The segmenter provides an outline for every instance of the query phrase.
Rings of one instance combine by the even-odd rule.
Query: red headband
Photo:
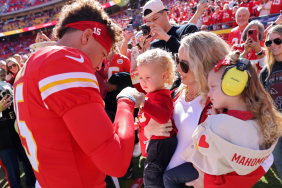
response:
[[[65,28],[69,27],[74,28],[79,30],[84,31],[87,29],[91,29],[93,32],[93,36],[106,50],[109,53],[112,46],[112,39],[110,35],[109,35],[107,31],[107,27],[105,25],[98,22],[90,21],[78,21],[80,22],[76,22],[68,24],[64,26]]]
[[[214,72],[216,72],[221,66],[226,65],[231,65],[230,57],[228,56],[225,57],[225,58],[218,61],[218,62],[214,67]]]

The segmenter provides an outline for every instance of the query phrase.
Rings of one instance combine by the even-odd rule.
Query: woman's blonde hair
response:
[[[241,95],[247,106],[248,110],[250,110],[254,116],[258,123],[264,138],[264,143],[266,148],[268,148],[281,136],[282,124],[282,117],[281,113],[277,111],[275,107],[272,99],[270,95],[266,92],[261,83],[257,75],[256,70],[250,62],[249,62],[247,66],[246,70],[250,73],[251,77],[248,87],[244,89]],[[230,53],[230,57],[232,64],[236,64],[238,62],[240,55],[240,51]]]
[[[221,38],[215,34],[210,32],[203,31],[197,32],[189,35],[185,37],[181,40],[181,47],[184,47],[185,56],[189,63],[189,71],[191,70],[194,74],[196,83],[198,84],[199,91],[203,96],[202,100],[206,100],[209,89],[208,84],[208,73],[212,70],[219,60],[223,59],[229,53],[230,49],[229,45]],[[188,88],[182,84],[180,87],[181,92]]]
[[[275,58],[273,54],[268,47],[265,46],[266,50],[266,58],[267,62],[268,78],[267,76],[266,80],[268,79],[270,74],[271,74],[272,69],[275,62]],[[282,25],[279,25],[272,27],[268,32],[266,36],[266,40],[267,39],[269,38],[269,34],[271,33],[275,33],[280,35],[281,37],[282,35]],[[264,79],[263,81],[265,81]]]
[[[158,64],[163,70],[168,72],[168,78],[165,82],[168,86],[172,85],[174,81],[175,77],[175,63],[170,53],[165,51],[161,49],[151,49],[153,50],[149,50],[142,54],[138,56],[137,61],[137,66],[143,65],[146,64]]]

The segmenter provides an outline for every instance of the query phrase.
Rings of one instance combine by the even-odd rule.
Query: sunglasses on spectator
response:
[[[11,70],[11,69],[16,67],[18,65],[15,64],[10,65],[12,66],[8,66],[9,70]]]
[[[278,38],[274,39],[273,41],[276,45],[280,45],[282,42],[282,40]],[[272,45],[272,40],[269,40],[265,42],[265,44],[268,48],[269,47]]]
[[[182,60],[181,62],[179,59],[178,54],[175,54],[175,57],[177,65],[180,64],[181,69],[184,73],[188,73],[189,69],[189,65],[184,61]]]

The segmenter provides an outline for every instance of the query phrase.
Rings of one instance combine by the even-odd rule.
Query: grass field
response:
[[[273,165],[269,171],[265,174],[265,176],[261,178],[259,182],[258,182],[252,187],[255,188],[282,188],[281,180],[279,178],[277,174],[275,166]],[[133,164],[134,162],[133,170],[133,174],[131,178],[127,180],[119,179],[120,184],[121,188],[129,188],[135,178],[139,178],[143,176],[143,170],[144,166],[145,158],[139,157],[137,158],[133,158]],[[9,188],[8,184],[6,180],[3,172],[1,168],[0,173],[0,188]],[[22,172],[22,167],[21,170],[21,180],[23,188],[26,188],[25,184],[25,179],[24,172]],[[108,187],[106,188],[112,188],[110,187],[106,186]]]

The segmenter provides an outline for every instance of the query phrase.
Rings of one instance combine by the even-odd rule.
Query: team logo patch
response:
[[[123,60],[122,59],[118,59],[117,62],[118,64],[122,64],[123,62]]]

